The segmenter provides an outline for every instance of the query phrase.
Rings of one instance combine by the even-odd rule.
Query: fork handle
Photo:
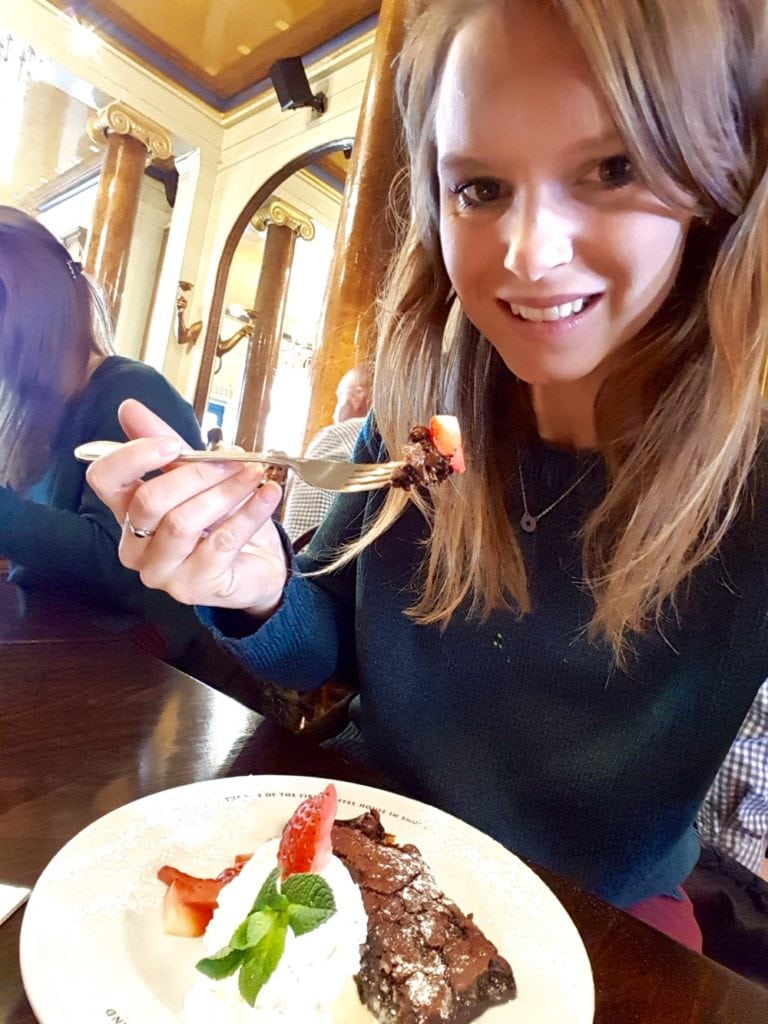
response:
[[[201,451],[193,449],[183,449],[174,461],[216,461],[261,462],[282,464],[287,460],[283,453],[275,452],[262,453],[226,450],[218,451]],[[124,445],[120,442],[104,440],[100,440],[81,444],[74,451],[75,457],[80,461],[90,463],[105,455],[121,449]]]

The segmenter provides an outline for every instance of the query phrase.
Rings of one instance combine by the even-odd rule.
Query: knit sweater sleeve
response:
[[[255,628],[253,619],[215,609],[197,609],[201,618],[213,631],[218,642],[252,672],[277,684],[303,691],[314,689],[335,675],[353,686],[356,682],[355,618],[356,583],[360,567],[355,561],[330,574],[311,578],[306,575],[328,564],[343,545],[357,538],[380,498],[378,491],[378,498],[369,494],[345,494],[338,498],[307,549],[294,559],[287,536],[280,531],[292,566],[280,607],[266,622]],[[386,461],[386,454],[369,417],[364,425],[353,454],[353,462]]]
[[[141,364],[117,358],[115,364],[90,385],[57,434],[55,453],[45,490],[32,501],[5,487],[0,487],[0,552],[16,565],[14,578],[24,586],[74,586],[79,592],[95,593],[133,610],[144,604],[143,587],[136,573],[120,565],[117,551],[121,528],[107,506],[98,498],[85,479],[85,466],[77,462],[71,451],[78,442],[97,439],[127,440],[117,418],[118,405],[128,397],[137,398],[163,418],[194,447],[203,447],[193,410],[159,373]]]

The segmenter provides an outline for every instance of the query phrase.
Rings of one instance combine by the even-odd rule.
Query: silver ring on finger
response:
[[[146,539],[155,535],[155,530],[144,529],[134,526],[131,522],[128,514],[126,512],[125,524],[133,536],[142,539]]]

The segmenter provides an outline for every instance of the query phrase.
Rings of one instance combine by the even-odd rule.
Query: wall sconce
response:
[[[278,97],[283,111],[310,106],[321,115],[325,112],[327,105],[327,99],[324,93],[313,94],[307,78],[301,57],[289,57],[278,60],[270,67],[269,75]]]
[[[230,351],[244,338],[251,338],[255,332],[258,320],[258,314],[256,310],[245,308],[241,306],[232,304],[225,307],[225,316],[240,322],[242,326],[228,339],[218,339],[216,351],[216,356],[222,356]]]
[[[184,314],[188,304],[188,299],[186,293],[191,291],[194,287],[192,283],[187,281],[179,281],[178,285],[176,301],[177,316],[176,321],[176,339],[179,344],[193,346],[199,338],[203,325],[202,320],[187,326],[184,321]]]
[[[254,334],[258,320],[258,311],[233,304],[226,307],[224,315],[239,322],[243,325],[228,339],[217,338],[216,356],[222,356],[229,352],[244,338],[250,338]],[[188,326],[184,321],[184,314],[188,304],[187,293],[193,289],[193,283],[179,280],[176,303],[177,312],[176,327],[176,336],[179,344],[194,345],[198,339],[202,330],[203,321],[198,321]]]

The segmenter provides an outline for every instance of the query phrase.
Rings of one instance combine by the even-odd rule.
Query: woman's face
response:
[[[608,371],[610,356],[634,337],[661,306],[673,285],[680,263],[690,218],[668,207],[637,180],[595,79],[563,19],[539,2],[523,0],[505,15],[494,5],[472,18],[456,36],[442,78],[435,118],[440,196],[440,237],[447,270],[468,317],[496,348],[511,372],[532,385],[566,384],[591,378],[597,387]]]

